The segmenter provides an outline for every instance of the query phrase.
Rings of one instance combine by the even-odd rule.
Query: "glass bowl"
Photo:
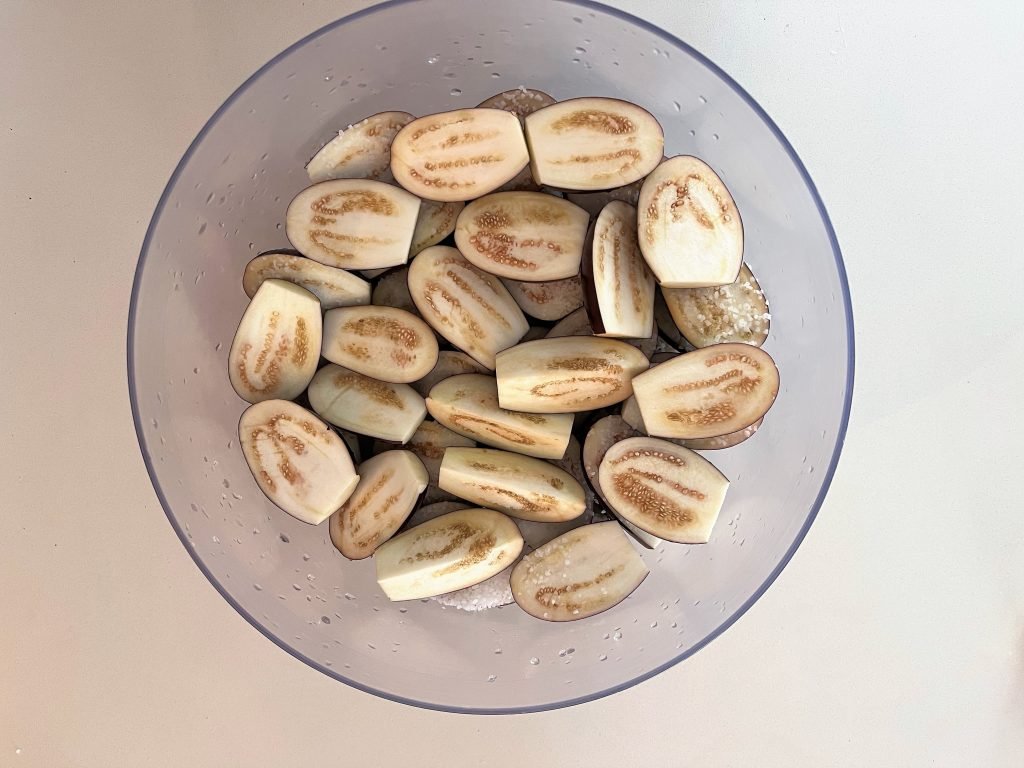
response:
[[[200,132],[176,168],[157,206],[143,246],[133,289],[128,330],[128,370],[134,419],[145,462],[168,518],[197,564],[228,602],[271,641],[326,675],[386,698],[435,709],[486,713],[535,711],[583,702],[633,685],[690,656],[730,626],[757,600],[790,559],[820,507],[840,454],[850,407],[853,371],[853,333],[848,288],[836,238],[817,192],[796,153],[762,109],[729,77],[685,43],[637,18],[588,2],[422,0],[385,3],[328,25],[276,56],[232,94]],[[334,132],[374,112],[397,109],[420,114],[467,106],[524,83],[560,98],[598,94],[631,100],[651,110],[665,127],[666,153],[699,155],[720,173],[734,195],[745,224],[746,256],[771,302],[773,320],[767,345],[783,377],[779,398],[757,436],[736,448],[705,454],[733,480],[729,497],[709,545],[667,545],[643,553],[653,572],[620,606],[584,621],[556,624],[534,620],[514,605],[481,613],[464,612],[431,602],[389,603],[375,584],[373,561],[348,562],[331,546],[326,525],[308,526],[279,511],[258,491],[235,440],[238,418],[245,405],[229,387],[225,356],[247,300],[240,286],[244,264],[259,251],[287,245],[282,222],[290,198],[308,183],[303,165]]]

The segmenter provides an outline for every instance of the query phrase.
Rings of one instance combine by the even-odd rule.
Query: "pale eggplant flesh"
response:
[[[566,533],[526,555],[513,569],[511,579],[512,592],[517,604],[533,617],[550,621],[570,621],[587,618],[614,607],[631,594],[647,577],[649,570],[617,522],[605,522],[580,527]]]
[[[405,310],[383,306],[358,306],[333,309],[325,313],[322,354],[329,361],[379,380],[394,383],[410,383],[428,374],[435,366],[440,351],[433,331],[422,319]]]
[[[349,451],[341,438],[320,419],[297,404],[286,400],[264,400],[247,408],[241,416],[238,429],[239,441],[246,462],[261,491],[277,506],[300,521],[315,525],[323,521],[349,498],[360,479],[354,468]]]
[[[422,397],[407,384],[399,384],[380,381],[335,364],[329,364],[318,370],[309,385],[308,396],[310,404],[314,411],[331,424],[355,433],[404,444],[410,439],[424,419],[426,408]]]
[[[266,279],[279,279],[288,281],[308,290],[318,299],[323,311],[338,307],[370,304],[371,288],[368,282],[345,270],[328,266],[302,256],[296,251],[269,251],[260,254],[248,262],[243,273],[243,290],[251,300],[260,286]]]
[[[372,115],[346,128],[321,148],[307,164],[306,169],[311,182],[346,178],[378,180],[387,182],[393,180],[390,170],[390,148],[392,141],[399,130],[414,119],[414,115],[404,112],[391,111]]]

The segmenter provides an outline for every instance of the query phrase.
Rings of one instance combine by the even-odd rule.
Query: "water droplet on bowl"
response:
[[[536,657],[532,657],[528,660],[530,664],[535,666],[540,664],[540,659]]]
[[[707,104],[708,101],[706,97],[702,95],[698,97],[701,104]]]
[[[434,54],[427,59],[425,63],[432,65],[438,63],[440,60],[440,54]]]
[[[452,88],[450,91],[450,95],[453,96],[457,96],[462,95],[462,90],[458,88]]]

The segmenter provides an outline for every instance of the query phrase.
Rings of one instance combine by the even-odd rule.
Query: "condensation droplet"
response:
[[[431,56],[425,61],[430,65],[434,65],[440,61],[440,54],[435,54]]]
[[[688,132],[691,137],[695,137],[696,133],[697,132],[693,129],[692,129]]]
[[[712,136],[715,141],[719,140],[720,138],[719,134],[715,133],[713,133]]]
[[[578,46],[574,49],[574,54],[575,52],[578,56],[579,55],[586,53],[586,49],[582,47]]]
[[[263,587],[259,584],[254,582],[253,587],[256,591],[262,591]]]
[[[707,104],[708,102],[707,98],[705,96],[701,95],[697,98],[699,98],[699,102],[702,104]]]
[[[494,674],[490,674],[487,678],[487,682],[491,683],[496,681],[497,677],[498,676]]]
[[[284,543],[290,543],[290,539],[286,534],[282,533],[279,534],[279,539]]]
[[[530,664],[535,666],[540,664],[540,659],[536,657],[532,657],[528,660]]]
[[[501,73],[497,72],[492,72],[490,76],[492,77],[490,78],[496,79],[500,78],[502,76]]]
[[[681,104],[677,101],[673,101],[673,107],[675,111],[680,112],[682,108]]]
[[[622,639],[623,635],[621,631],[617,630],[613,633],[612,638],[613,640],[618,641]]]
[[[450,95],[453,96],[458,96],[462,95],[462,90],[458,88],[452,88],[450,91]]]

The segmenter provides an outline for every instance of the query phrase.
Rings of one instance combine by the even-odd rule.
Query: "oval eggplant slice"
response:
[[[310,181],[314,183],[334,179],[366,179],[386,181],[392,180],[390,169],[390,148],[392,141],[399,130],[415,118],[407,112],[382,112],[366,118],[342,131],[318,151],[306,166]]]
[[[566,413],[599,409],[625,400],[632,392],[631,379],[648,368],[648,359],[637,349],[624,341],[588,336],[538,340],[518,345],[499,354],[496,359],[496,374],[500,407],[532,413]]]
[[[421,461],[409,450],[392,450],[380,454],[362,463],[359,468],[360,480],[348,501],[330,517],[330,535],[334,546],[349,560],[363,559],[371,555],[379,546],[392,537],[409,515],[428,483],[427,472]]]
[[[289,240],[303,255],[330,266],[356,270],[382,268],[406,263],[418,214],[420,200],[399,187],[372,180],[339,179],[316,184],[299,193],[288,206],[286,217],[286,233]]]
[[[643,178],[655,168],[663,157],[664,135],[660,124],[649,112],[631,103],[609,98],[577,98],[554,104],[525,117],[525,130],[530,151],[532,176],[540,184],[562,189],[585,191],[609,189],[624,186]]]
[[[700,159],[689,156],[677,156],[664,161],[644,181],[638,205],[638,230],[640,246],[646,261],[662,286],[686,288],[729,284],[736,280],[742,264],[743,250],[743,226],[732,196],[718,175]]]
[[[473,508],[449,513],[399,534],[378,548],[374,556],[378,584],[391,601],[427,598],[461,589],[481,582],[502,571],[518,557],[523,547],[523,540],[514,522],[503,514],[492,510]]]
[[[636,236],[637,220],[636,209],[625,202],[615,201],[608,204],[597,217],[588,234],[588,252],[583,262],[583,272],[587,311],[596,335],[613,337],[644,338],[651,336],[654,325],[654,303],[655,281],[640,252]]]
[[[464,202],[439,202],[428,200],[422,200],[419,213],[410,248],[410,256],[414,256],[425,248],[439,243],[454,232],[457,220],[464,207]]]
[[[322,339],[322,323],[319,300],[306,289],[282,280],[272,279],[263,282],[246,309],[237,328],[229,353],[229,377],[233,388],[242,399],[252,403],[274,399],[292,399],[302,393],[314,375],[319,358]]]
[[[770,326],[769,308],[764,294],[749,268],[744,264],[736,281],[728,285],[700,288],[662,288],[665,303],[675,325],[690,344],[697,349],[720,343],[738,342],[760,347],[767,338]]]
[[[549,621],[570,621],[585,618],[602,612],[618,604],[636,589],[650,572],[617,522],[607,522],[584,526],[564,534],[525,556],[513,569],[511,579],[512,592],[517,604],[532,616]]]
[[[391,169],[396,180],[406,189],[422,198],[438,201],[467,201],[491,192],[517,175],[529,163],[529,154],[519,120],[515,115],[501,110],[480,108],[458,110],[421,117],[408,124],[396,135],[391,147]]]
[[[442,460],[446,449],[452,447],[475,447],[474,441],[449,429],[436,421],[424,421],[419,427],[407,443],[407,448],[415,454],[426,468],[428,480],[431,486],[437,486],[439,482],[439,473]]]
[[[499,192],[473,201],[467,205],[459,215],[455,230],[455,239],[458,249],[471,263],[488,272],[509,279],[531,281],[547,281],[568,278],[578,274],[589,220],[587,212],[565,200],[539,192]]]
[[[420,379],[433,369],[438,359],[438,345],[432,329],[422,320],[411,312],[384,306],[359,306],[339,308],[328,311],[324,317],[324,336],[321,354],[330,361],[373,378],[393,383],[408,383]]]
[[[542,91],[521,86],[521,87],[499,93],[481,102],[477,107],[503,110],[515,114],[522,122],[526,116],[557,102],[553,97]]]
[[[673,360],[661,364],[633,379],[633,389],[648,434],[662,437],[693,439],[726,435],[744,429],[763,417],[775,400],[779,386],[779,373],[772,358],[760,348],[735,343],[715,345],[682,355]]]
[[[445,246],[432,246],[419,253],[409,266],[409,290],[420,314],[441,336],[491,370],[495,364],[494,357],[500,351],[516,343],[528,329],[528,324],[522,312],[500,280],[470,263],[457,249]]]
[[[280,279],[296,284],[314,294],[320,302],[321,308],[325,310],[343,306],[364,305],[370,303],[370,286],[368,282],[344,270],[328,266],[294,253],[273,251],[258,255],[247,263],[243,276],[243,289],[249,298],[253,297],[261,284],[268,279]]]
[[[649,549],[654,549],[662,543],[661,539],[638,528],[615,512],[600,484],[599,475],[599,467],[607,451],[614,445],[623,440],[641,435],[625,419],[615,416],[607,416],[594,423],[588,432],[584,442],[583,453],[584,472],[590,484],[619,521],[640,544]]]
[[[321,420],[297,404],[284,400],[266,400],[249,407],[242,414],[238,428],[239,440],[246,462],[260,489],[273,503],[292,516],[306,523],[319,524],[347,500],[359,481],[348,450],[340,437]]]
[[[464,353],[456,351],[442,350],[439,354],[437,363],[428,374],[413,384],[414,389],[424,397],[427,397],[432,388],[439,382],[452,376],[470,373],[488,373],[488,370]]]
[[[459,434],[487,445],[539,458],[562,459],[569,441],[574,418],[572,414],[555,414],[543,415],[506,410],[499,407],[497,384],[493,376],[474,374],[463,374],[444,379],[432,388],[426,402],[427,409],[436,420]]]
[[[399,443],[406,443],[424,419],[426,410],[423,398],[408,385],[383,382],[334,364],[329,364],[318,370],[309,386],[307,393],[311,407],[328,422],[349,431]]]
[[[534,549],[575,528],[592,522],[594,509],[594,493],[585,477],[582,464],[581,447],[576,437],[571,437],[563,459],[552,462],[579,482],[584,491],[585,503],[584,513],[578,517],[564,522],[540,522],[521,520],[517,522],[527,547]]]
[[[592,336],[594,333],[586,307],[581,307],[566,316],[554,325],[546,335],[548,339],[576,336]]]
[[[681,543],[701,544],[708,541],[724,500],[729,484],[728,479],[708,461],[695,452],[667,441],[648,437],[632,437],[617,443],[606,452],[599,469],[599,481],[610,505],[617,515],[639,528],[665,540]]]
[[[585,497],[582,486],[568,473],[546,461],[511,452],[484,448],[449,448],[445,452],[440,471],[440,488],[470,502],[498,510],[517,518],[541,522],[559,522],[579,517],[585,510]]]
[[[502,281],[519,306],[526,314],[543,321],[557,321],[583,305],[583,293],[580,275],[574,275],[568,278],[552,281],[532,282],[504,279]]]

